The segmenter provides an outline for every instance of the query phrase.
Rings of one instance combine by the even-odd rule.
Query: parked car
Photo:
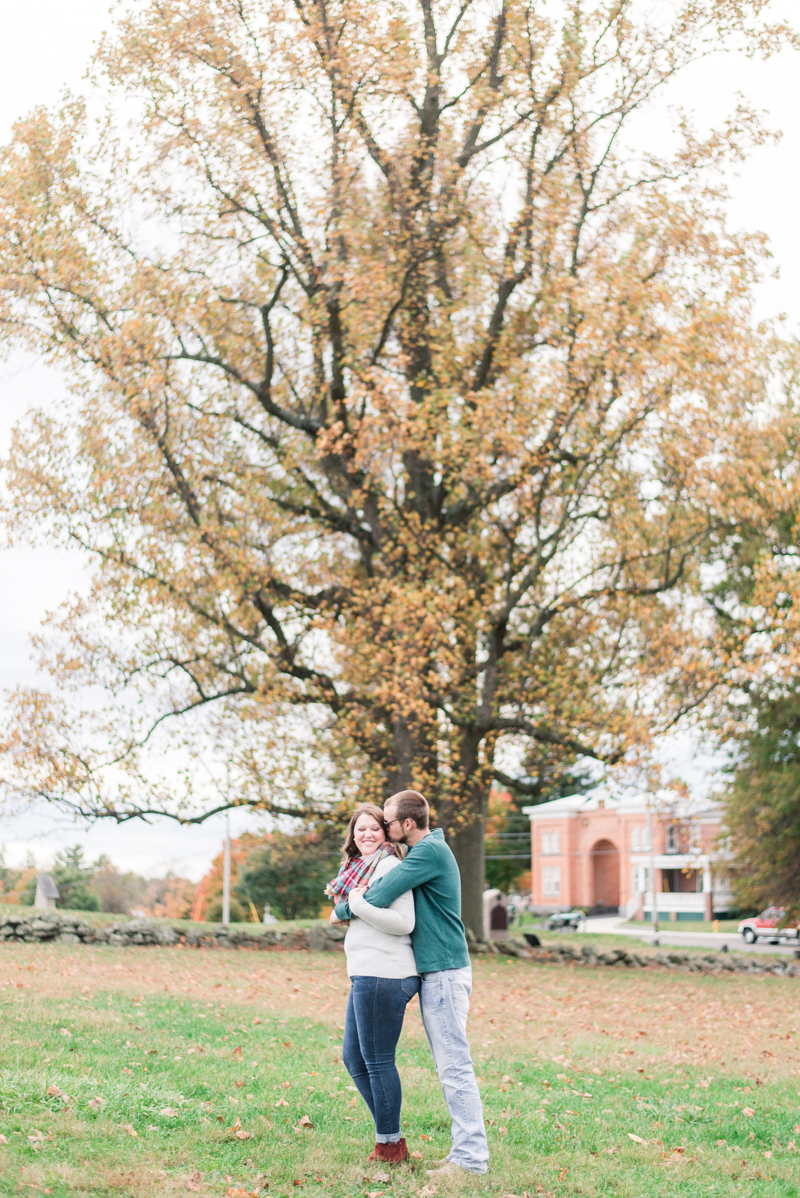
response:
[[[745,942],[750,944],[754,943],[760,938],[767,939],[775,943],[783,939],[800,939],[800,928],[795,924],[790,926],[778,927],[779,923],[785,914],[785,908],[769,907],[756,917],[746,919],[741,921],[738,926],[738,930]]]
[[[548,922],[548,930],[561,930],[568,929],[576,931],[580,921],[584,918],[584,914],[583,910],[574,910],[570,912],[557,912],[550,915]]]

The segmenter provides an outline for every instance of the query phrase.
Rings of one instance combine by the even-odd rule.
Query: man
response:
[[[389,839],[409,845],[409,853],[401,864],[378,881],[351,891],[354,915],[361,900],[380,908],[388,907],[399,895],[412,888],[415,901],[415,927],[411,935],[417,967],[422,979],[420,998],[422,1019],[452,1121],[452,1149],[442,1167],[429,1173],[438,1180],[465,1171],[481,1174],[487,1172],[489,1155],[481,1102],[466,1034],[472,976],[465,933],[461,918],[461,888],[458,867],[441,829],[430,830],[428,802],[416,791],[403,791],[390,798],[383,808]],[[348,901],[336,905],[332,920],[347,920],[351,915]]]

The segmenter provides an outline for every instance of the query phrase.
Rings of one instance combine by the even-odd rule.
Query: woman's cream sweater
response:
[[[349,897],[352,919],[344,941],[349,976],[367,976],[385,978],[401,978],[417,975],[417,970],[410,935],[415,923],[413,891],[409,890],[398,897],[388,908],[380,909],[372,906],[362,897]],[[376,868],[371,880],[376,881],[400,864],[396,857],[386,857]]]

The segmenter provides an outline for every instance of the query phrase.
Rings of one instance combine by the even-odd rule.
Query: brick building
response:
[[[668,806],[645,794],[619,798],[599,791],[589,795],[572,795],[523,809],[531,821],[532,874],[531,903],[541,910],[562,910],[581,906],[596,912],[616,912],[634,919],[652,919],[653,888],[650,876],[652,858],[659,919],[670,920],[709,920],[734,907],[725,852],[717,846],[722,811],[714,801],[671,800]],[[654,841],[651,854],[650,827]]]

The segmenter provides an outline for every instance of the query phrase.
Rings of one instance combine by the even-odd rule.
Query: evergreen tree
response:
[[[753,729],[741,742],[739,757],[726,797],[726,821],[736,862],[735,883],[737,894],[742,905],[761,907],[774,903],[786,907],[796,915],[800,908],[800,693],[794,692],[778,698],[759,698],[755,704],[756,718]]]
[[[94,867],[84,861],[83,849],[79,844],[55,854],[52,875],[59,889],[60,895],[58,902],[58,907],[75,910],[99,911],[101,907],[100,897],[92,882],[95,872]]]

